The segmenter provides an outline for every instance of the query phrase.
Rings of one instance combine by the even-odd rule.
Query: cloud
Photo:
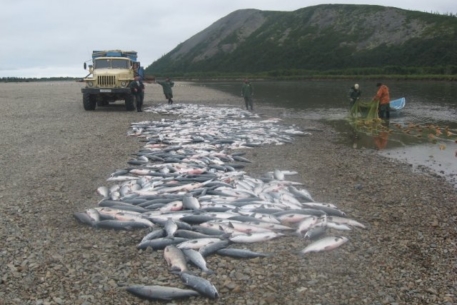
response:
[[[197,0],[190,1],[184,0],[157,1],[141,0],[134,1],[106,0],[93,1],[86,0],[70,1],[48,0],[4,0],[0,11],[2,46],[0,50],[0,77],[11,76],[33,77],[60,76],[83,76],[87,72],[82,69],[83,62],[91,59],[92,50],[101,49],[113,49],[136,50],[143,65],[147,66],[186,40],[235,10],[251,8],[266,10],[292,11],[300,8],[319,4],[325,2],[294,0],[283,1],[273,0],[233,0],[229,1]],[[420,1],[390,1],[378,1],[377,4],[431,12],[457,12],[454,0]],[[363,4],[368,1],[350,1],[355,4]],[[332,1],[332,3],[347,3],[347,1]]]

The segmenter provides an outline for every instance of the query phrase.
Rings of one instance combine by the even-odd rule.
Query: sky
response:
[[[145,68],[178,45],[227,15],[239,9],[252,9],[281,11],[292,11],[313,5],[334,3],[380,5],[424,12],[457,14],[456,0],[404,0],[352,1],[264,0],[170,0],[166,1],[148,0],[125,1],[115,0],[79,0],[75,1],[51,0],[0,0],[1,5],[0,16],[0,77],[83,77],[88,73],[83,68],[83,63],[91,60],[92,50],[105,50],[110,49],[133,50],[138,51],[138,59]]]

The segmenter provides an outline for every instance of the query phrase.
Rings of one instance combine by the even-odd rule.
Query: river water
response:
[[[388,124],[388,133],[369,132],[355,128],[348,122],[349,102],[347,95],[349,89],[354,83],[350,81],[330,80],[332,81],[309,81],[253,82],[254,92],[254,105],[270,106],[278,108],[278,116],[318,120],[332,126],[339,134],[339,142],[357,149],[375,149],[382,155],[404,161],[412,165],[414,169],[422,170],[424,167],[445,178],[457,188],[457,82],[411,81],[398,81],[390,80],[385,83],[390,88],[391,99],[406,97],[406,105],[399,115],[393,115]],[[201,85],[220,90],[240,97],[240,106],[244,103],[240,95],[242,83],[236,82],[201,83]],[[361,101],[369,101],[376,93],[376,81],[360,81],[359,84],[362,91]]]

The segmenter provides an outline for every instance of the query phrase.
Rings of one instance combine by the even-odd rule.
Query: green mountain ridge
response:
[[[147,67],[146,73],[153,75],[167,74],[212,73],[259,73],[271,71],[327,71],[364,71],[368,73],[379,68],[389,67],[391,74],[419,73],[457,74],[457,17],[434,14],[373,5],[352,5],[326,4],[303,8],[292,12],[263,11],[252,9],[238,10],[220,19],[204,30],[193,36]]]

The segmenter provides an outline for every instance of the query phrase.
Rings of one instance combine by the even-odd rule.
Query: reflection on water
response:
[[[449,178],[457,173],[457,146],[455,142],[456,136],[446,134],[446,132],[457,133],[457,83],[449,82],[421,81],[396,81],[390,80],[385,82],[389,88],[392,99],[406,97],[406,106],[399,115],[391,118],[387,130],[372,132],[355,128],[348,119],[349,109],[349,101],[346,94],[355,81],[318,81],[252,82],[254,87],[254,103],[282,108],[280,112],[283,117],[303,118],[325,122],[340,133],[340,143],[359,149],[380,149],[380,154],[390,157],[403,160],[412,164],[426,166]],[[220,82],[203,84],[240,97],[241,82]],[[376,81],[356,81],[360,86],[362,92],[361,101],[369,101],[376,93]],[[428,129],[427,125],[436,127]]]

